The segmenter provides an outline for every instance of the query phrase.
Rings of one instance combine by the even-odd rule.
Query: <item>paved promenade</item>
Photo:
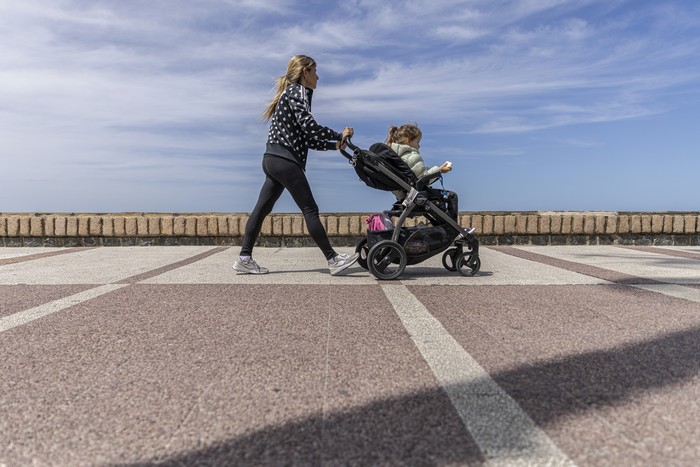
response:
[[[467,465],[700,466],[700,247],[547,246],[482,247],[482,270],[473,278],[442,269],[439,257],[407,268],[399,281],[379,282],[358,265],[333,278],[317,248],[259,248],[254,257],[273,272],[265,276],[238,275],[231,268],[237,247],[169,247],[71,248],[0,248],[0,466],[45,465]]]

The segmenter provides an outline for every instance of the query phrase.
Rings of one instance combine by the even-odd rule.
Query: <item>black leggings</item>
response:
[[[294,162],[281,157],[271,156],[265,156],[262,163],[263,170],[266,175],[266,179],[261,189],[257,203],[247,222],[240,256],[250,256],[255,242],[259,234],[264,220],[271,211],[284,190],[286,188],[303,214],[308,231],[327,259],[332,259],[337,254],[331,246],[325,230],[320,220],[318,207],[315,201],[305,174],[301,167]]]

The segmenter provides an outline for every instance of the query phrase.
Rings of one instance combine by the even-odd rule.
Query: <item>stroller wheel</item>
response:
[[[453,272],[457,270],[456,264],[456,260],[459,253],[457,248],[450,248],[443,253],[442,259],[442,263],[445,268],[449,271]]]
[[[355,252],[359,254],[357,262],[358,265],[365,269],[368,269],[367,258],[368,258],[369,248],[367,244],[367,238],[363,238],[356,247]]]
[[[405,250],[399,243],[389,240],[384,240],[375,244],[369,251],[367,259],[368,269],[377,279],[384,280],[391,280],[397,278],[404,270],[407,264],[407,256]]]
[[[478,272],[480,268],[480,260],[478,256],[469,252],[465,252],[457,257],[455,263],[460,274],[464,276],[472,276]]]

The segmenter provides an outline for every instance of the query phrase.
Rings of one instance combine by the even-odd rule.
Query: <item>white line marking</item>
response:
[[[571,466],[575,465],[551,440],[520,407],[454,339],[441,324],[404,285],[382,285],[383,290],[415,344],[447,394],[467,429],[481,450],[489,465],[517,466],[522,465],[553,466]]]
[[[13,328],[62,310],[121,288],[129,284],[108,284],[100,286],[66,297],[19,312],[13,314],[0,319],[0,333]]]

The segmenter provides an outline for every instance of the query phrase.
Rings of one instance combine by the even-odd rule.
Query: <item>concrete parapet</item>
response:
[[[240,245],[249,213],[0,213],[0,246],[165,245]],[[527,212],[462,212],[459,219],[463,227],[474,227],[483,244],[624,244],[700,245],[700,212],[673,212],[647,213],[531,211]],[[259,243],[269,245],[305,246],[313,245],[302,215],[295,213],[273,213],[264,220]],[[320,218],[332,242],[339,246],[355,244],[367,231],[366,219],[371,213],[323,213]],[[407,220],[407,227],[416,225],[426,219],[416,218]]]

